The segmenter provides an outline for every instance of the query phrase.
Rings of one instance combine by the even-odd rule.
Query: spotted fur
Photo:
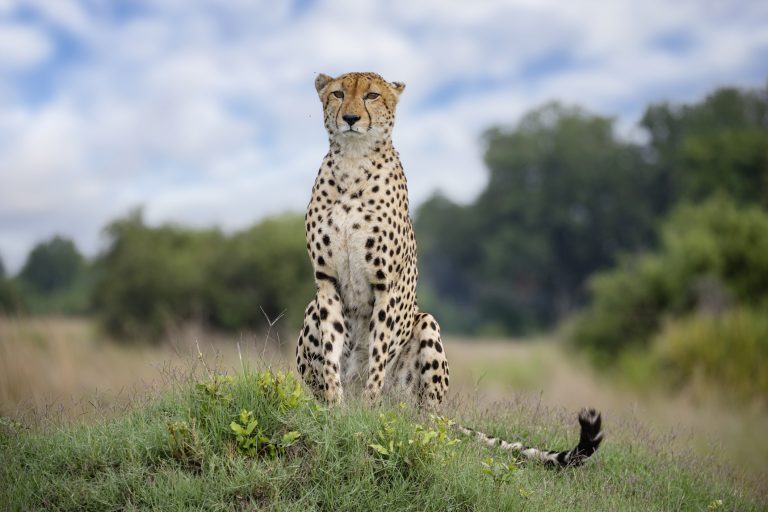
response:
[[[409,213],[407,183],[399,157],[391,142],[396,106],[405,84],[385,80],[375,73],[348,73],[335,78],[322,74],[318,75],[315,84],[324,111],[324,122],[329,138],[329,149],[318,171],[305,217],[307,248],[314,270],[316,294],[306,309],[296,348],[297,367],[304,381],[318,398],[332,404],[343,402],[345,389],[362,383],[364,399],[375,404],[385,392],[433,410],[442,402],[449,385],[449,368],[437,321],[429,314],[419,310],[416,299],[417,267],[416,243]],[[581,413],[582,441],[574,450],[558,453],[526,448],[518,443],[500,442],[502,447],[519,450],[526,456],[567,465],[579,462],[596,450],[602,438],[599,415]],[[484,442],[498,443],[490,436],[462,427],[465,432],[475,434]]]

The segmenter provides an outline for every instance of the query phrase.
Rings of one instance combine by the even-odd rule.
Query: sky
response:
[[[313,80],[319,72],[335,76],[350,71],[376,71],[388,80],[406,82],[393,137],[408,177],[412,208],[438,191],[459,202],[470,202],[486,184],[481,134],[491,125],[513,125],[527,111],[551,100],[580,105],[593,112],[616,117],[618,129],[626,136],[636,136],[636,122],[649,101],[694,102],[719,86],[761,87],[768,77],[768,1],[675,0],[601,1],[511,0],[255,1],[249,0],[0,0],[0,256],[8,269],[18,271],[32,246],[57,234],[72,238],[89,257],[104,248],[103,226],[140,205],[148,223],[178,222],[192,226],[219,226],[228,231],[241,229],[268,215],[304,209],[327,142]]]

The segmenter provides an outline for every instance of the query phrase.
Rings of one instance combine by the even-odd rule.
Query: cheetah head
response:
[[[400,94],[405,88],[404,83],[387,81],[377,74],[352,72],[333,78],[324,74],[319,74],[314,82],[323,106],[325,126],[331,140],[344,144],[356,144],[363,140],[370,142],[379,141],[390,138],[394,123],[395,109]]]

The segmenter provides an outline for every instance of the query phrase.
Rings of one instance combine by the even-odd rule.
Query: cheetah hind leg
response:
[[[315,311],[316,305],[314,300],[309,303],[305,311],[303,325],[298,337],[296,351],[296,359],[297,369],[305,384],[312,392],[316,399],[324,400],[324,385],[323,372],[324,360],[322,349],[321,337],[317,315]]]
[[[415,318],[415,323],[411,340],[403,348],[397,361],[394,373],[397,387],[407,392],[420,409],[436,410],[446,395],[449,384],[449,370],[446,355],[440,336],[439,326],[432,315],[424,313],[418,313]]]

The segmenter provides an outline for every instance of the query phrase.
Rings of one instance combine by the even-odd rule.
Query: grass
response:
[[[263,337],[250,333],[226,338],[192,327],[169,336],[162,346],[120,344],[104,336],[90,319],[52,316],[11,318],[0,315],[0,416],[10,416],[32,425],[47,423],[100,419],[122,413],[149,394],[155,394],[167,388],[174,375],[184,370],[195,357],[198,347],[196,340],[206,340],[199,346],[209,360],[216,360],[221,368],[232,369],[240,365],[235,340],[239,340],[247,358],[263,357],[279,361],[285,348],[275,343],[263,343]]]
[[[768,425],[768,413],[763,408],[724,404],[687,395],[670,396],[654,392],[640,393],[599,376],[587,363],[563,352],[551,338],[521,343],[449,339],[445,341],[451,363],[451,396],[444,413],[469,425],[483,427],[496,434],[523,434],[526,441],[543,441],[547,447],[566,448],[577,439],[575,412],[586,404],[604,411],[608,441],[585,471],[605,464],[613,449],[630,450],[624,472],[605,471],[604,485],[643,483],[631,472],[633,459],[653,467],[653,477],[663,479],[679,470],[694,474],[701,484],[733,487],[722,496],[735,496],[742,501],[724,501],[723,510],[736,503],[748,503],[753,508],[768,507],[768,450],[764,433]],[[264,335],[245,334],[225,337],[194,329],[176,333],[161,347],[119,345],[102,337],[87,319],[45,318],[0,319],[0,416],[6,416],[4,434],[22,437],[51,436],[63,444],[87,431],[92,436],[109,427],[120,440],[133,438],[138,432],[120,431],[129,416],[139,423],[155,422],[158,404],[167,402],[180,413],[174,421],[189,421],[189,412],[182,412],[198,379],[189,377],[196,360],[198,338],[206,360],[232,375],[243,375],[235,339],[240,342],[244,361],[269,361],[274,365],[291,366],[292,340],[283,333],[283,344],[275,343],[276,333],[271,333],[272,343],[264,343]],[[466,463],[473,464],[475,478],[490,479],[481,465],[484,457],[494,457],[494,468],[510,460],[507,454],[492,453],[472,442],[463,442],[458,450],[469,450]],[[569,488],[558,488],[558,472],[548,471],[541,482],[566,501]],[[377,410],[368,424],[357,431],[376,433]],[[502,492],[526,493],[526,487],[514,488],[509,483],[501,486]],[[344,411],[365,416],[365,409],[351,403]],[[428,418],[419,418],[411,411],[400,411],[402,415],[428,425]],[[162,420],[158,427],[167,442],[168,424]],[[8,425],[15,420],[26,426],[18,432]],[[623,508],[633,509],[635,501],[625,501]],[[0,453],[0,469],[5,465],[5,452]],[[516,470],[514,479],[528,478]],[[0,493],[0,510],[4,510],[4,496]],[[528,467],[523,470],[537,472],[539,468]],[[458,471],[449,464],[446,471]]]
[[[280,377],[275,371],[243,368],[226,378],[204,365],[177,379],[169,390],[118,417],[83,424],[53,425],[31,430],[6,417],[0,426],[0,504],[9,510],[302,510],[356,511],[399,510],[765,510],[766,502],[745,493],[719,467],[671,449],[667,441],[656,438],[635,424],[607,422],[607,440],[589,463],[579,469],[553,470],[534,463],[518,463],[512,455],[462,437],[459,443],[451,442],[458,434],[440,429],[445,423],[397,403],[370,408],[354,402],[329,410],[305,395],[290,373]],[[521,400],[488,406],[478,405],[471,395],[447,403],[443,414],[496,435],[557,448],[570,447],[577,438],[575,415]],[[232,423],[244,426],[251,417],[259,422],[247,435],[255,439],[249,453]]]

